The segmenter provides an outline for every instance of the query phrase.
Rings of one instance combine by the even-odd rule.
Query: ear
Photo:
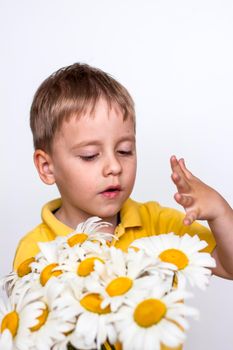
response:
[[[34,152],[34,163],[37,169],[39,175],[42,181],[46,184],[51,185],[55,183],[55,180],[53,172],[53,164],[51,156],[47,153],[42,150],[39,149]]]

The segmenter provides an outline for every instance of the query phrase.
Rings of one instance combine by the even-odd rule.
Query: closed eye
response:
[[[134,152],[130,151],[119,150],[118,153],[119,154],[123,156],[129,156],[133,154],[133,153]]]
[[[91,155],[85,156],[81,155],[78,157],[85,161],[91,161],[95,159],[96,159],[99,154],[93,154],[95,155]]]

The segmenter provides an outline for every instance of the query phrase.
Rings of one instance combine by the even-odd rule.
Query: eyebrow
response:
[[[103,143],[101,141],[97,140],[91,140],[89,141],[85,141],[75,144],[72,148],[71,146],[71,150],[74,150],[81,147],[90,146],[99,146]],[[117,143],[118,144],[122,142],[129,141],[135,143],[135,136],[124,136],[120,138]]]

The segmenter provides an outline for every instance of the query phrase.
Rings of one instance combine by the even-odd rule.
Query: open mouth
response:
[[[121,191],[121,187],[119,186],[111,186],[105,189],[105,190],[100,193],[106,197],[111,198],[112,198],[116,197],[120,192]]]
[[[121,189],[121,187],[119,186],[111,186],[107,188],[102,192],[114,192],[122,190]]]

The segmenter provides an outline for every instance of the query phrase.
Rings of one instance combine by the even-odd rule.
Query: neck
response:
[[[80,213],[82,212],[77,213],[73,213],[73,210],[71,209],[68,210],[62,205],[54,214],[56,218],[64,224],[74,229],[76,229],[77,225],[85,221],[89,218],[95,215],[89,215],[86,213]],[[113,233],[118,223],[117,219],[118,215],[117,214],[113,217],[109,218],[100,218],[104,221],[109,222],[112,226],[102,228],[104,232]]]

